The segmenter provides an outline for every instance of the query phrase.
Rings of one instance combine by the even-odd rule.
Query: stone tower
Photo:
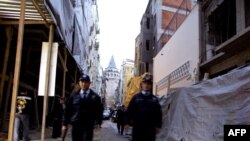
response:
[[[118,94],[117,93],[118,85],[119,87],[120,75],[119,70],[117,69],[114,59],[113,55],[110,60],[109,65],[105,70],[105,77],[107,81],[106,82],[106,97],[105,95],[106,101],[106,106],[108,106],[113,107],[116,102]]]

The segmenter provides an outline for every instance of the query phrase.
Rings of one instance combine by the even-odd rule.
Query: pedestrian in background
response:
[[[152,83],[153,85],[152,76],[150,75],[146,75],[143,79],[141,83],[141,92],[140,92],[133,97],[129,104],[128,109],[128,119],[129,123],[133,126],[132,135],[132,141],[155,141],[156,135],[160,130],[162,123],[162,114],[161,107],[158,101],[158,98],[152,94]]]
[[[123,135],[125,123],[126,123],[126,112],[125,105],[122,105],[117,111],[117,116],[116,114],[117,120],[117,124],[118,134]]]
[[[92,141],[93,139],[93,131],[96,121],[100,126],[102,122],[102,105],[100,96],[95,93],[94,91],[89,88],[90,86],[90,79],[88,75],[84,75],[79,78],[79,80],[80,90],[72,93],[66,105],[63,121],[63,125],[62,130],[66,130],[69,123],[72,125],[72,140],[75,141]]]
[[[65,101],[64,97],[56,97],[56,99],[54,107],[52,114],[53,114],[53,125],[52,138],[60,138],[61,136],[62,123],[62,119],[65,107]]]
[[[28,95],[27,91],[21,91],[17,97],[17,108],[15,117],[14,130],[14,141],[19,141],[19,134],[20,126],[22,123],[23,131],[23,140],[25,141],[29,141],[29,123],[31,111],[32,98]]]

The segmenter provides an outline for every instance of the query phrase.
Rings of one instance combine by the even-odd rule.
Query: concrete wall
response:
[[[197,69],[198,71],[199,53],[199,10],[198,5],[196,5],[191,12],[187,18],[184,22],[175,33],[173,36],[163,48],[157,55],[154,59],[154,66],[153,70],[154,80],[154,92],[156,92],[156,84],[160,84],[159,83],[163,78],[167,76],[173,72],[176,71],[175,76],[172,76],[177,78],[180,71],[180,74],[182,70],[177,70],[186,63],[189,62],[188,75],[187,75],[181,79],[179,79],[173,83],[170,83],[170,88],[177,87],[192,85],[194,82],[195,84]],[[162,88],[157,90],[157,94],[165,94],[167,91],[168,84],[165,84]]]
[[[146,70],[146,65],[144,64],[149,64],[147,73],[148,72],[151,72],[152,74],[152,67],[153,59],[152,61],[153,51],[153,18],[152,14],[144,14],[141,23],[141,40],[142,46],[140,50],[141,57],[140,58],[141,63],[143,63],[143,68],[144,68],[142,73],[144,73]],[[148,50],[147,47],[147,39],[149,44]],[[147,22],[149,22],[149,27],[147,27]],[[149,11],[151,11],[150,9]],[[151,65],[151,69],[150,67]]]
[[[140,33],[135,40],[135,57],[134,62],[135,76],[139,76],[140,74],[140,60],[141,56],[140,51],[140,46],[141,42],[140,37]]]

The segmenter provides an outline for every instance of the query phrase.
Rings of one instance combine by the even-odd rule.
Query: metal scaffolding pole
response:
[[[24,27],[25,13],[25,6],[26,0],[21,0],[20,3],[20,15],[18,31],[17,47],[16,54],[15,67],[14,76],[13,87],[12,96],[11,109],[10,118],[8,134],[8,141],[13,141],[14,123],[15,117],[16,105],[17,91],[18,93],[19,79],[21,63],[22,50],[23,40]]]

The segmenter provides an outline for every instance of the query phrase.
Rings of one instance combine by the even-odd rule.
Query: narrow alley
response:
[[[250,141],[250,0],[0,0],[0,141],[132,141]],[[131,125],[127,132],[123,129],[121,125]]]
[[[122,135],[124,136],[119,135],[116,128],[116,124],[110,121],[104,121],[102,128],[100,129],[95,130],[95,132],[94,141],[127,141],[129,140],[128,136]]]
[[[123,135],[123,136],[118,134],[116,127],[116,123],[114,123],[109,120],[105,120],[104,122],[103,120],[102,128],[94,130],[94,140],[92,141],[129,141],[130,138],[129,135]],[[40,131],[33,131],[35,130],[31,131],[31,141],[39,141],[40,139]],[[46,131],[46,137],[45,141],[56,141],[61,139],[52,139],[51,136],[51,128],[47,128]],[[68,132],[67,131],[67,136],[65,140],[66,141],[71,141],[71,133],[70,128]]]

